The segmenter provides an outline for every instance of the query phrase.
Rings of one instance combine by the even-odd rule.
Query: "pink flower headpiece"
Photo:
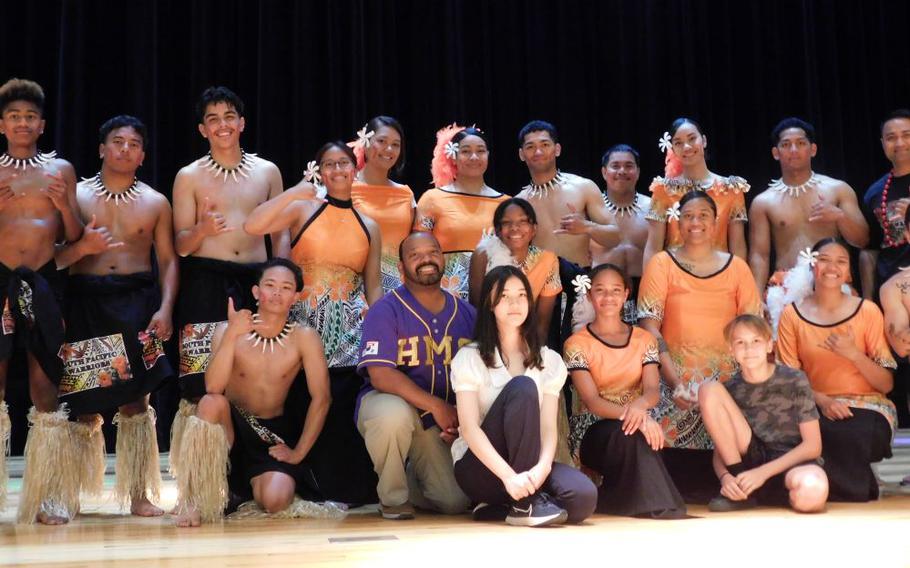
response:
[[[357,139],[346,144],[351,147],[356,158],[356,168],[358,171],[363,169],[365,162],[365,149],[371,145],[371,140],[375,133],[373,130],[368,131],[368,124],[365,124],[357,133]]]
[[[673,178],[682,174],[683,169],[682,162],[672,149],[672,144],[669,132],[665,132],[659,141],[659,148],[665,152],[665,178]]]
[[[458,144],[452,142],[452,138],[458,133],[466,128],[453,123],[444,127],[436,133],[437,141],[433,151],[433,157],[431,163],[431,173],[433,182],[435,187],[441,187],[451,184],[454,180],[456,176],[456,164],[455,160],[458,152]]]

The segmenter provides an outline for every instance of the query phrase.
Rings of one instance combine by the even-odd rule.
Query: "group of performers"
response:
[[[100,126],[100,172],[79,182],[70,163],[37,148],[44,126],[44,93],[32,80],[11,79],[0,88],[0,130],[8,144],[0,159],[0,301],[0,392],[4,391],[12,352],[25,351],[31,399],[19,522],[66,523],[78,512],[80,493],[100,493],[105,469],[100,412],[116,408],[116,497],[136,516],[162,516],[155,411],[147,401],[166,379],[177,378],[182,399],[171,429],[170,466],[180,492],[174,514],[179,527],[215,521],[237,502],[253,499],[266,513],[285,511],[296,497],[356,504],[378,501],[384,519],[413,519],[415,508],[529,526],[582,521],[595,512],[681,519],[687,498],[706,489],[714,511],[738,510],[762,503],[820,512],[830,500],[866,501],[879,496],[871,464],[888,456],[899,410],[906,412],[906,391],[896,407],[887,397],[910,348],[910,287],[907,218],[910,201],[910,111],[897,111],[882,123],[882,147],[894,168],[859,200],[848,184],[812,171],[816,131],[803,120],[787,118],[773,129],[771,152],[782,174],[746,207],[747,180],[710,172],[704,159],[708,136],[694,120],[680,117],[660,140],[667,170],[650,185],[650,197],[637,192],[639,153],[624,143],[608,149],[601,162],[605,193],[593,181],[556,169],[562,148],[554,125],[533,120],[518,132],[518,157],[527,165],[531,181],[512,198],[485,181],[491,150],[483,130],[454,124],[439,129],[431,167],[434,186],[420,195],[392,179],[405,166],[405,131],[394,117],[375,116],[348,142],[330,141],[319,149],[300,182],[286,190],[276,165],[241,148],[244,102],[225,86],[205,89],[197,104],[198,128],[210,151],[177,172],[170,201],[135,176],[145,157],[147,129],[136,117],[118,115]],[[853,287],[853,247],[860,248],[861,297]],[[0,443],[10,439],[6,403],[0,406]],[[164,351],[173,334],[180,362],[172,366]],[[0,460],[0,506],[6,495],[6,460]]]

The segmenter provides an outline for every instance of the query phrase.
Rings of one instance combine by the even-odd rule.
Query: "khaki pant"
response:
[[[396,395],[373,391],[364,396],[361,402],[357,424],[379,479],[377,491],[381,503],[388,506],[400,505],[408,501],[417,507],[452,514],[464,513],[470,504],[455,480],[450,447],[439,437],[440,431],[438,425],[424,430],[415,408]],[[409,462],[407,472],[405,466],[405,459]]]

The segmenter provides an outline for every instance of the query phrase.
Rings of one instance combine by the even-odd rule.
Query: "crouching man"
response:
[[[258,311],[235,310],[232,301],[228,300],[228,321],[219,325],[213,338],[213,358],[205,373],[206,394],[200,401],[195,415],[189,418],[183,436],[178,474],[177,526],[197,526],[202,522],[213,522],[221,517],[228,500],[228,470],[230,462],[232,481],[240,480],[249,487],[230,487],[235,492],[251,491],[255,501],[267,512],[278,512],[288,507],[302,484],[307,467],[305,460],[322,429],[330,402],[328,373],[321,340],[314,330],[289,321],[289,311],[303,286],[302,272],[296,265],[284,258],[275,258],[263,264],[257,283],[252,289]],[[296,398],[289,395],[301,369],[305,374],[310,400],[302,420]]]

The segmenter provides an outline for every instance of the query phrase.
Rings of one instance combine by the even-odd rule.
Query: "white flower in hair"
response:
[[[819,251],[812,251],[811,247],[805,247],[807,248],[799,252],[799,262],[804,264],[808,264],[810,267],[814,267],[817,262],[817,258],[819,255]]]
[[[668,219],[672,219],[678,222],[680,219],[680,205],[677,201],[674,205],[666,210],[666,214]]]
[[[307,169],[304,173],[304,180],[308,182],[320,184],[321,180],[321,175],[317,172],[319,172],[319,167],[315,161],[309,161],[307,165]]]
[[[572,280],[572,284],[577,295],[580,296],[584,295],[591,289],[592,283],[591,278],[588,276],[583,274],[577,276]]]
[[[446,157],[451,158],[449,159],[455,160],[457,157],[459,149],[459,144],[456,142],[451,142],[451,141],[445,144],[444,150]]]
[[[375,132],[371,130],[372,131],[367,132],[368,125],[365,124],[363,128],[357,131],[357,144],[364,148],[370,147],[371,142],[371,138],[374,136]]]
[[[665,153],[670,151],[672,147],[672,144],[669,132],[664,132],[663,136],[659,139],[659,143],[658,145],[660,150]]]

